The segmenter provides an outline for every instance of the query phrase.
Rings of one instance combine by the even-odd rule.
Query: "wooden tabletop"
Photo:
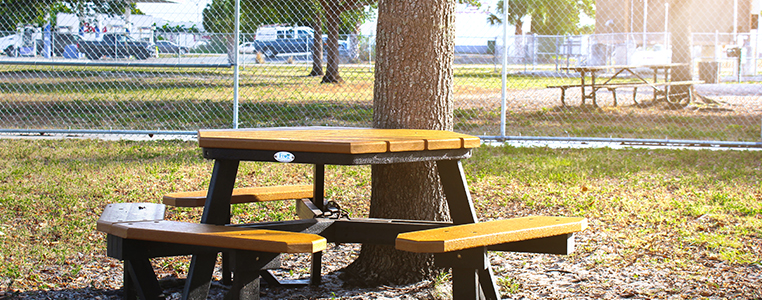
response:
[[[582,71],[597,71],[609,69],[635,69],[640,68],[663,69],[672,68],[674,67],[686,65],[681,63],[672,63],[668,64],[661,64],[639,65],[610,65],[588,66],[566,67],[560,68],[563,70],[570,70],[579,72]]]
[[[229,130],[199,130],[198,139],[200,147],[209,148],[306,152],[350,154],[361,154],[395,152],[436,150],[467,149],[478,147],[481,140],[477,137],[448,131],[411,129],[383,129],[361,128],[327,127],[285,127],[278,128],[237,129]]]

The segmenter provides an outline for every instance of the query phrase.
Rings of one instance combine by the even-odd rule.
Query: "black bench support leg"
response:
[[[609,90],[612,94],[613,98],[613,103],[614,107],[618,106],[616,92],[616,88],[609,88]]]
[[[135,284],[132,280],[132,274],[130,265],[126,259],[123,262],[123,288],[122,286],[123,292],[123,298],[121,299],[128,300],[134,300],[137,296],[135,288]]]
[[[222,279],[221,277],[222,284],[227,285],[231,285],[232,283],[232,273],[230,259],[230,254],[225,252],[221,252],[222,260]]]
[[[633,92],[632,96],[634,104],[638,105],[639,104],[636,99],[637,91],[637,87],[635,87],[633,88]]]
[[[134,259],[124,260],[124,282],[123,286],[124,292],[124,299],[134,300],[136,296],[143,300],[154,299],[158,299],[159,295],[163,292],[158,283],[158,281],[148,258],[141,259]]]
[[[453,300],[464,299],[499,300],[499,291],[494,281],[494,276],[491,271],[485,247],[476,248],[438,254],[435,254],[435,265],[442,267],[452,267],[453,296]]]
[[[452,270],[453,294],[453,300],[461,300],[482,299],[479,287],[478,270],[471,268],[463,268],[453,267]]]
[[[230,290],[225,296],[224,300],[258,300],[260,292],[260,272],[258,271],[277,258],[279,254],[275,253],[267,253],[239,250],[234,253],[234,270],[238,270],[234,274],[232,285]]]
[[[500,300],[499,294],[499,290],[494,279],[494,275],[490,266],[488,264],[487,268],[479,271],[479,280],[485,299],[492,300]]]
[[[187,279],[183,293],[183,300],[203,300],[207,299],[209,288],[211,284],[212,275],[216,261],[217,253],[200,253],[198,254],[194,254],[191,261],[191,266],[188,273],[195,275]]]
[[[322,271],[322,251],[312,254],[312,263],[311,270],[310,285],[317,286],[321,284],[322,279],[321,275]]]

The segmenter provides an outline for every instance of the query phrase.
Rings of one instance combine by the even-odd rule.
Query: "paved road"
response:
[[[729,83],[711,84],[701,84],[695,86],[696,91],[705,96],[762,96],[762,84],[755,84],[737,83],[727,82]]]

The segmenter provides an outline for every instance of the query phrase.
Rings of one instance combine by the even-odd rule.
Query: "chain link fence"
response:
[[[218,128],[288,126],[371,126],[375,49],[375,2],[349,1],[242,1],[238,7],[240,18],[236,18],[236,2],[228,0],[66,1],[5,2],[0,11],[0,133],[68,132],[193,134],[199,128]],[[485,0],[458,5],[455,13],[454,80],[455,131],[498,139],[620,140],[652,142],[678,141],[759,145],[762,140],[762,65],[756,1],[684,1],[685,9],[665,0],[593,1],[556,1],[552,4],[523,5],[528,1],[509,1],[508,22],[504,22],[504,1]],[[670,86],[649,86],[636,80],[655,78],[653,65],[687,66],[689,80],[695,81],[687,98],[669,102],[660,92]],[[616,79],[605,86],[591,86],[590,72],[582,79],[578,68],[608,66],[597,73],[599,84],[617,74]],[[675,45],[675,34],[681,34],[688,27],[688,45]],[[615,74],[618,66],[627,66],[630,73]],[[595,90],[595,102],[588,101],[591,88]]]

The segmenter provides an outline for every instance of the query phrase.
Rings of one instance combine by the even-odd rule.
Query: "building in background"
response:
[[[596,7],[595,34],[627,33],[635,34],[668,32],[669,4],[670,0],[596,0]],[[689,23],[693,33],[749,33],[752,28],[753,15],[759,15],[759,11],[752,12],[752,3],[760,0],[689,0],[692,18]]]
[[[671,0],[596,0],[595,32],[597,45],[606,45],[615,61],[633,64],[648,62],[669,62],[671,57],[669,35]],[[693,57],[705,60],[715,60],[727,58],[727,49],[738,47],[744,48],[750,59],[759,56],[751,54],[760,52],[757,45],[758,35],[757,31],[761,0],[687,0],[692,18],[688,22],[692,35]]]

